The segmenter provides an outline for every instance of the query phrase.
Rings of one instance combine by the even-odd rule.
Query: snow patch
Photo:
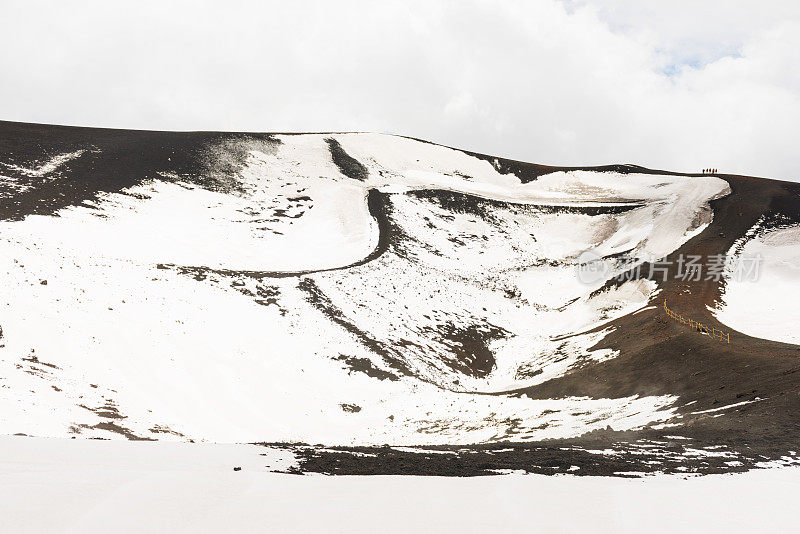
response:
[[[760,258],[761,262],[757,280],[738,277],[732,268],[727,269],[722,300],[718,308],[712,311],[720,322],[747,335],[787,343],[800,344],[800,331],[795,320],[797,316],[796,303],[800,298],[800,226],[796,225],[766,231],[758,223],[741,242],[736,243],[728,253],[729,262],[735,265],[741,258]]]

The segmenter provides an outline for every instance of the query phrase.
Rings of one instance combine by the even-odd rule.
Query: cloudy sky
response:
[[[304,131],[356,130],[398,133],[486,153],[548,164],[595,164],[627,162],[658,168],[691,171],[714,166],[724,171],[800,180],[800,1],[607,0],[449,1],[359,2],[332,0],[321,2],[168,1],[104,2],[49,2],[0,0],[0,119],[127,128],[186,130]]]

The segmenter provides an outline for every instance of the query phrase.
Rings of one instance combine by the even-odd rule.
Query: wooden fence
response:
[[[678,322],[689,327],[694,330],[704,335],[709,335],[713,340],[718,340],[724,343],[730,343],[730,334],[706,325],[685,317],[668,308],[666,300],[664,300],[664,309],[667,316],[672,318]]]

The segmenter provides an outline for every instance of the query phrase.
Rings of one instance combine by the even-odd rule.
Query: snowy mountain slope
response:
[[[650,307],[669,287],[643,277],[612,283],[611,278],[688,246],[716,220],[710,204],[731,194],[729,182],[713,176],[680,176],[628,167],[611,170],[548,170],[395,136],[364,134],[310,134],[294,135],[134,132],[5,124],[0,154],[0,327],[0,432],[48,436],[114,437],[231,442],[302,442],[332,445],[460,445],[576,438],[590,432],[669,428],[681,422],[685,401],[678,390],[595,393],[586,387],[549,395],[527,394],[631,356],[628,345],[610,341],[628,332],[626,317],[651,318]],[[584,284],[575,274],[588,250],[604,265],[603,276]]]
[[[752,257],[761,259],[758,266],[753,266],[753,273],[746,272],[744,262],[737,270],[729,266],[726,273],[727,281],[722,304],[716,316],[723,322],[749,335],[789,343],[800,344],[800,330],[787,323],[787,318],[797,316],[796,304],[800,298],[800,225],[783,225],[779,223],[771,228],[763,228],[763,224],[759,224],[749,231],[751,235],[732,249],[729,254],[732,258]],[[752,276],[758,276],[759,292],[754,294],[750,280]]]

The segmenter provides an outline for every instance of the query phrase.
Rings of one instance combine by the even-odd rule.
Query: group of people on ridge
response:
[[[716,169],[703,169],[702,172],[702,174],[715,174],[719,171]]]

